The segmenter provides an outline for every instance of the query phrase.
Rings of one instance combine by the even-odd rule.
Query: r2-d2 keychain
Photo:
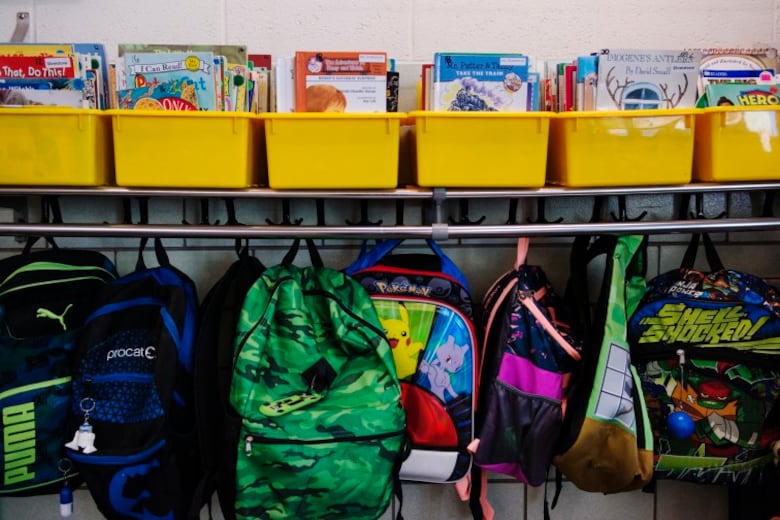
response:
[[[75,451],[81,451],[86,454],[90,454],[96,452],[95,441],[95,435],[93,432],[92,426],[89,422],[89,414],[95,407],[95,401],[91,398],[83,398],[80,403],[80,409],[84,414],[84,418],[83,422],[75,433],[73,440],[65,444],[66,447]]]

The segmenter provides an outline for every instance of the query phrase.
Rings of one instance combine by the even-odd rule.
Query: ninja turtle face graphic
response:
[[[731,389],[722,382],[718,380],[703,381],[698,385],[698,389],[697,403],[704,408],[719,410],[725,408],[728,403],[734,399],[731,393]]]

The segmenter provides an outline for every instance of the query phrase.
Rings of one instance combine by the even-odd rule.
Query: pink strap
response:
[[[514,267],[515,270],[518,270],[520,266],[524,265],[526,262],[530,239],[526,237],[518,238],[516,259]]]

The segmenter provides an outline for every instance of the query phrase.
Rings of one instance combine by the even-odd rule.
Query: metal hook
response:
[[[774,204],[776,191],[772,190],[773,191],[765,191],[765,195],[763,207],[761,216],[766,218],[770,218],[774,217]]]
[[[303,218],[299,218],[293,221],[290,216],[290,199],[282,199],[282,221],[279,223],[275,223],[270,219],[266,217],[266,221],[269,225],[286,226],[292,226],[299,225],[303,222]]]
[[[642,220],[647,214],[647,211],[643,211],[639,216],[631,218],[627,216],[626,205],[626,195],[618,195],[618,216],[614,212],[610,212],[610,214],[615,221],[623,222],[638,221]]]
[[[707,217],[704,213],[704,193],[695,193],[695,212],[688,212],[688,216],[692,219],[719,219],[724,217],[727,213],[727,211],[723,211],[715,217]],[[684,202],[681,208],[680,212],[681,220],[685,214],[685,210],[689,208],[691,194],[684,194]]]
[[[9,42],[23,42],[28,32],[29,28],[29,24],[30,16],[29,12],[16,12],[16,22],[14,30],[10,38]]]
[[[349,225],[358,226],[377,226],[382,224],[383,220],[381,219],[377,221],[373,222],[368,219],[368,200],[361,200],[360,205],[360,220],[357,222],[353,222],[348,219],[344,221]]]
[[[486,219],[485,215],[473,221],[468,218],[469,206],[468,199],[459,199],[459,219],[456,220],[449,216],[450,223],[458,225],[479,225]]]
[[[553,221],[547,220],[545,214],[545,206],[546,206],[544,197],[537,200],[537,215],[536,220],[529,218],[526,220],[530,223],[541,224],[556,224],[562,222],[564,218],[560,217]]]

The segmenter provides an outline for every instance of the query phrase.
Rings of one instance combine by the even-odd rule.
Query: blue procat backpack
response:
[[[441,483],[458,481],[469,474],[472,458],[467,448],[473,437],[478,355],[470,289],[461,271],[433,240],[426,240],[431,253],[417,254],[391,254],[402,240],[383,240],[369,250],[364,250],[345,272],[358,280],[370,295],[391,346],[402,393],[411,451],[401,468],[400,479]]]
[[[196,440],[192,377],[193,349],[197,317],[197,298],[194,284],[186,275],[171,265],[159,239],[154,240],[158,267],[146,267],[142,257],[145,239],[141,243],[136,270],[104,286],[96,295],[96,308],[87,318],[77,344],[73,377],[73,400],[71,414],[71,439],[66,443],[68,453],[83,477],[99,510],[108,518],[176,519],[185,517],[200,472]]]

